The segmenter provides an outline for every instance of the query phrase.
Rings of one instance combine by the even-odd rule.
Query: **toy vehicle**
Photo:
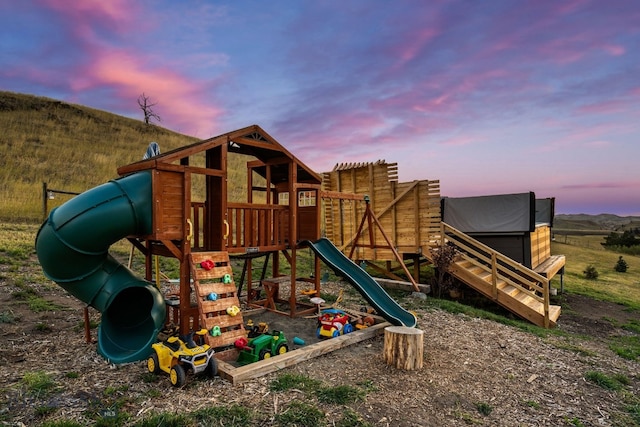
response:
[[[171,384],[177,387],[183,386],[186,381],[187,372],[191,370],[195,374],[205,373],[211,378],[217,374],[217,364],[214,354],[214,350],[206,344],[200,345],[196,344],[193,339],[193,332],[188,335],[184,341],[176,336],[172,336],[161,342],[156,343],[152,345],[152,353],[147,360],[147,367],[149,372],[154,373],[158,373],[161,371],[168,373]],[[203,329],[194,333],[198,335],[206,335],[207,329]]]
[[[241,365],[243,365],[270,358],[272,356],[283,354],[288,351],[288,341],[282,332],[274,330],[271,334],[267,333],[249,339],[248,341],[244,338],[237,340],[235,346],[241,349],[237,361]]]
[[[350,321],[349,315],[342,311],[337,309],[326,309],[321,311],[318,321],[319,325],[317,331],[317,338],[330,338],[335,337],[352,332],[354,329]]]
[[[264,322],[260,322],[256,325],[250,318],[246,324],[246,328],[249,332],[248,333],[248,338],[254,338],[260,335],[268,333],[268,323]]]

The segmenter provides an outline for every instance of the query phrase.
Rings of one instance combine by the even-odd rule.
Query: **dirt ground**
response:
[[[560,426],[565,425],[604,426],[629,424],[621,393],[605,389],[585,380],[585,372],[594,371],[629,378],[624,392],[637,395],[640,382],[638,362],[623,359],[611,351],[607,340],[613,336],[630,334],[615,326],[640,317],[618,305],[595,301],[575,295],[561,295],[563,311],[557,328],[564,333],[539,337],[496,322],[425,308],[419,299],[408,296],[399,298],[399,302],[415,312],[424,335],[425,364],[422,370],[405,372],[388,366],[382,360],[383,337],[379,336],[352,346],[287,368],[284,372],[303,374],[329,385],[367,385],[366,398],[347,406],[372,426],[455,426],[472,425],[495,426]],[[176,390],[163,375],[155,381],[147,381],[145,362],[139,362],[116,366],[109,364],[97,354],[95,343],[85,343],[82,327],[82,303],[52,283],[30,283],[40,296],[64,308],[56,311],[33,312],[26,303],[12,295],[20,289],[3,274],[0,278],[0,311],[11,314],[14,320],[0,324],[0,425],[17,426],[39,425],[45,420],[74,420],[87,425],[94,424],[100,411],[111,407],[117,399],[126,403],[119,409],[131,415],[130,423],[159,412],[190,412],[207,407],[235,404],[246,406],[265,416],[258,425],[276,425],[275,414],[285,411],[291,402],[309,399],[299,390],[272,392],[268,385],[282,372],[270,374],[235,386],[220,378],[190,377],[184,387]],[[291,341],[296,336],[315,343],[315,320],[268,317],[270,329],[282,329]],[[45,371],[55,380],[55,390],[40,394],[30,392],[24,381],[25,373]],[[322,404],[329,425],[340,419],[345,409],[342,405]],[[343,305],[357,311],[364,303],[357,293],[345,289]],[[323,291],[337,295],[343,283],[323,284]],[[480,406],[491,411],[479,411]]]

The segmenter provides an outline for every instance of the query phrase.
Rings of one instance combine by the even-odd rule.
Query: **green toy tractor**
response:
[[[152,345],[152,353],[147,360],[147,367],[149,372],[154,373],[158,373],[161,371],[168,373],[171,384],[177,387],[183,386],[186,381],[186,375],[188,371],[193,371],[194,374],[204,373],[211,378],[217,374],[217,362],[214,356],[214,350],[207,344],[199,345],[194,342],[193,337],[193,332],[188,335],[184,341],[175,336],[171,336],[164,341],[156,343]],[[198,335],[205,335],[208,331],[203,329],[194,333]]]
[[[278,331],[274,331],[271,333],[266,333],[247,340],[243,338],[237,340],[235,346],[241,350],[238,357],[237,361],[240,365],[244,365],[285,353],[288,351],[288,341],[282,332]]]

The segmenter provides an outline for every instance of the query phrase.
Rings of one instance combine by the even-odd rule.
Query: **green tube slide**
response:
[[[149,354],[165,321],[165,303],[161,292],[151,283],[136,276],[133,272],[113,258],[108,251],[110,246],[124,237],[148,235],[152,229],[152,202],[151,173],[144,171],[110,181],[75,197],[52,211],[40,228],[36,237],[36,252],[45,275],[78,299],[95,308],[102,313],[98,334],[98,352],[113,364],[126,363],[145,359]]]

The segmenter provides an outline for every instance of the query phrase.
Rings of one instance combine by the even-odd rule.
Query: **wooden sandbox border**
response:
[[[218,360],[218,375],[222,378],[230,382],[234,385],[272,373],[280,370],[314,358],[349,346],[383,334],[386,327],[391,325],[383,319],[377,319],[382,321],[374,325],[364,329],[354,331],[345,335],[325,340],[290,351],[286,353],[240,367],[236,367],[223,360]]]

